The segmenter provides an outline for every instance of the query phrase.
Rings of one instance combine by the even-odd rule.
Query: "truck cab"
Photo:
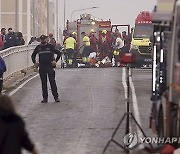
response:
[[[157,4],[157,8],[155,12],[153,12],[152,17],[153,25],[154,29],[152,46],[153,44],[153,60],[152,83],[152,95],[151,99],[152,103],[151,124],[151,127],[159,136],[164,137],[180,137],[180,20],[179,22],[180,14],[180,0],[159,0]],[[178,143],[174,146],[179,147]]]
[[[136,54],[136,62],[135,67],[151,67],[152,65],[152,48],[150,40],[151,35],[152,37],[153,32],[152,17],[151,13],[147,11],[144,11],[139,14],[138,15],[135,21],[135,27],[132,36],[131,46],[130,51],[131,52],[135,54]]]
[[[110,38],[111,36],[111,21],[109,20],[98,20],[95,18],[90,14],[81,14],[79,19],[78,19],[75,21],[70,21],[68,20],[66,24],[66,28],[68,33],[76,32],[77,34],[77,46],[79,50],[80,45],[81,47],[83,43],[82,41],[81,32],[85,32],[87,36],[88,35],[89,35],[91,29],[93,29],[95,31],[95,35],[98,40],[101,35],[102,30],[107,30],[107,34]],[[80,54],[82,53],[82,49],[77,52]]]

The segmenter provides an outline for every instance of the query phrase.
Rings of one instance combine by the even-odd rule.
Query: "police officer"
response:
[[[34,63],[35,67],[39,67],[39,73],[42,85],[42,89],[43,101],[42,99],[41,103],[47,103],[48,99],[47,81],[47,74],[49,79],[49,80],[52,91],[53,97],[54,95],[55,102],[60,102],[58,95],[56,82],[55,81],[55,73],[54,69],[56,66],[56,62],[60,59],[60,55],[61,55],[59,50],[56,50],[52,44],[48,44],[47,36],[43,35],[40,36],[41,43],[37,46],[32,54],[31,59],[32,57],[32,62]],[[39,56],[39,63],[36,62],[36,57],[37,53]],[[57,55],[56,59],[54,58],[54,54],[58,54]]]

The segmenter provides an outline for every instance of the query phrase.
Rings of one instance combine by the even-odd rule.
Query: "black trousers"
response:
[[[91,47],[89,46],[85,46],[82,53],[82,57],[88,57],[90,55],[91,51]]]
[[[71,49],[66,49],[67,55],[67,59],[72,59],[73,61],[74,54],[74,50],[70,48]]]
[[[52,94],[55,100],[56,98],[57,100],[58,96],[57,87],[55,79],[55,72],[53,68],[51,67],[40,67],[39,69],[39,73],[42,85],[42,93],[43,99],[47,100],[48,99],[48,95],[47,82],[47,76],[48,76],[52,92]]]
[[[73,67],[74,63],[73,59],[74,61],[74,50],[70,48],[68,49],[66,49],[66,55],[67,67]],[[72,64],[68,62],[70,61],[68,60],[72,60]]]

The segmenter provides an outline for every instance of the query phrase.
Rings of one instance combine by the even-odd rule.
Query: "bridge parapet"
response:
[[[2,56],[5,61],[7,67],[7,71],[4,74],[4,78],[9,78],[7,77],[14,76],[12,75],[19,72],[24,73],[24,71],[32,67],[33,65],[32,61],[31,60],[31,55],[33,51],[36,46],[37,45],[25,45],[23,46],[19,46],[13,47],[0,51],[0,55]]]

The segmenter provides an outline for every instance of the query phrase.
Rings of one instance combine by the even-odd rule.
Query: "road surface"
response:
[[[15,93],[11,96],[16,104],[18,112],[24,118],[28,130],[32,139],[36,144],[40,154],[101,154],[105,146],[110,138],[121,118],[126,111],[126,96],[125,92],[127,89],[125,79],[125,69],[121,68],[84,68],[80,69],[56,69],[56,79],[61,102],[59,103],[55,103],[49,87],[49,99],[47,104],[40,104],[41,99],[42,101],[40,80],[39,76],[32,79]],[[151,70],[132,70],[132,77],[130,81],[130,90],[131,94],[130,96],[131,108],[135,116],[140,123],[147,136],[151,136],[153,135],[149,127],[149,118],[151,106],[150,102],[151,88]],[[106,152],[108,154],[120,154],[125,152],[122,149],[113,143],[111,143]],[[125,120],[114,138],[123,145],[123,137],[125,134]],[[132,123],[131,128],[134,131],[138,132],[134,123]]]

